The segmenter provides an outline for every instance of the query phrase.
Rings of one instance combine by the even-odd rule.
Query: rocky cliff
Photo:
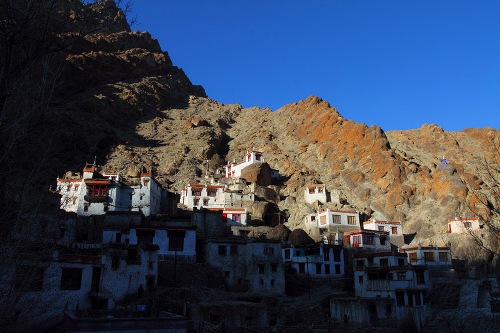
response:
[[[207,162],[211,169],[220,162],[241,158],[246,150],[253,148],[261,150],[270,166],[280,171],[283,182],[278,189],[280,196],[279,208],[286,213],[288,225],[293,229],[301,226],[304,215],[316,208],[305,203],[303,197],[304,186],[311,183],[325,183],[329,191],[340,191],[342,200],[338,203],[327,203],[327,207],[359,210],[364,216],[387,220],[402,220],[406,233],[415,232],[422,239],[445,231],[446,222],[457,214],[472,215],[471,209],[484,211],[484,207],[478,203],[478,192],[490,195],[491,183],[483,163],[492,161],[498,154],[494,147],[500,143],[500,132],[491,128],[469,129],[458,132],[448,132],[436,125],[424,125],[416,130],[384,132],[379,126],[368,126],[345,118],[327,102],[315,96],[284,106],[275,112],[257,107],[243,109],[241,105],[225,105],[207,97],[202,87],[193,85],[182,70],[173,65],[168,55],[148,32],[131,31],[123,14],[112,1],[107,1],[105,13],[101,18],[111,23],[76,40],[64,49],[59,82],[51,111],[40,124],[50,135],[50,149],[25,150],[34,159],[42,153],[50,163],[51,169],[45,172],[41,188],[53,183],[55,176],[69,170],[77,170],[96,156],[99,163],[108,169],[132,176],[143,167],[152,167],[155,176],[170,190],[177,191],[189,181],[206,172]],[[73,30],[59,36],[64,40],[71,37]],[[445,156],[449,164],[441,165],[441,156]]]

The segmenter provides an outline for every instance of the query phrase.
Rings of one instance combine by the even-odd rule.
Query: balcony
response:
[[[426,284],[417,284],[415,280],[367,280],[366,290],[371,291],[392,291],[400,289],[426,289]]]
[[[84,200],[90,203],[103,203],[108,202],[108,196],[103,196],[89,195],[85,195],[84,198]]]

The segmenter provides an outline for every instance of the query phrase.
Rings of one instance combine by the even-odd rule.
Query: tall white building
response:
[[[73,176],[57,179],[57,185],[56,192],[61,195],[60,208],[68,212],[76,212],[79,216],[104,215],[108,211],[137,211],[141,212],[146,216],[157,214],[161,212],[162,201],[166,197],[160,184],[152,177],[151,173],[141,173],[139,177],[135,179],[126,181],[117,173],[99,173],[95,163],[92,165],[86,165],[83,171],[83,177]]]
[[[244,161],[238,164],[234,163],[229,163],[226,167],[226,178],[237,178],[241,177],[241,171],[246,167],[250,165],[259,163],[263,163],[264,161],[263,153],[258,151],[252,150],[245,155]]]

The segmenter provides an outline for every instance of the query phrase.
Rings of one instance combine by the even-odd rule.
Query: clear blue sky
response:
[[[422,124],[435,123],[450,131],[471,127],[485,127],[500,128],[500,0],[494,0],[377,0],[135,0],[132,13],[139,22],[133,29],[149,32],[158,39],[163,50],[168,52],[174,64],[184,70],[192,82],[203,86],[209,97],[223,103],[241,103],[244,107],[259,106],[275,110],[286,104],[301,100],[312,94],[327,100],[346,118],[369,125],[376,124],[387,130],[419,128]]]

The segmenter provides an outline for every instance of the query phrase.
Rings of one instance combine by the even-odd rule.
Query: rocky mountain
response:
[[[446,222],[457,214],[464,216],[472,215],[471,209],[488,214],[487,208],[480,204],[478,193],[491,197],[492,184],[484,163],[492,163],[498,155],[500,132],[492,128],[468,129],[457,132],[448,132],[436,125],[426,125],[414,130],[384,132],[379,126],[368,126],[342,117],[341,113],[319,97],[312,96],[274,111],[257,107],[245,108],[237,104],[225,105],[207,97],[202,87],[193,85],[181,69],[173,65],[168,55],[148,32],[130,31],[124,15],[112,1],[105,1],[102,8],[79,8],[83,11],[92,11],[108,24],[68,43],[62,52],[58,82],[50,108],[38,125],[36,133],[26,139],[33,144],[22,148],[22,153],[34,160],[44,156],[45,170],[38,190],[45,189],[67,170],[77,171],[87,162],[92,162],[95,156],[103,167],[132,177],[143,167],[151,167],[156,177],[171,191],[178,191],[188,182],[205,173],[208,166],[213,171],[218,164],[241,159],[246,150],[254,148],[262,151],[271,167],[279,170],[284,182],[277,188],[280,198],[278,206],[286,215],[287,223],[292,229],[301,227],[304,215],[316,209],[303,201],[304,186],[313,183],[325,183],[329,191],[341,191],[341,203],[327,203],[327,207],[359,210],[367,218],[402,221],[406,233],[416,233],[421,240],[446,231]],[[75,29],[57,35],[63,42],[73,37]],[[447,158],[448,165],[440,165],[443,155]]]

